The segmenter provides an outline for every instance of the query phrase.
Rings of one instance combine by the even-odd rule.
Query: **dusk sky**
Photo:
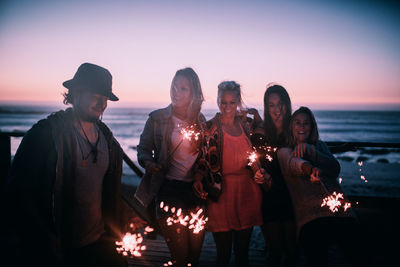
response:
[[[263,96],[267,84],[271,82],[279,83],[287,88],[294,106],[305,105],[317,109],[400,109],[400,5],[384,1],[180,1],[44,1],[2,0],[0,4],[0,104],[9,101],[62,102],[62,82],[72,78],[80,63],[89,62],[108,68],[113,76],[113,88],[120,101],[111,106],[141,106],[162,107],[170,102],[169,91],[171,81],[177,69],[191,66],[199,75],[206,100],[204,107],[216,107],[217,84],[225,80],[234,80],[242,85],[245,103],[249,106],[262,106]]]

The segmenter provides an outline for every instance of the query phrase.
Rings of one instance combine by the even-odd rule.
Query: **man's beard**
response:
[[[81,121],[95,123],[99,121],[99,117],[92,115],[94,116],[88,115],[90,114],[85,114],[85,112],[81,112],[83,111],[78,107],[75,107],[78,114],[81,120]],[[101,113],[100,118],[102,115]]]

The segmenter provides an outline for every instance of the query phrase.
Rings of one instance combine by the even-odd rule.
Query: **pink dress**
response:
[[[252,171],[246,167],[248,163],[247,154],[251,149],[251,145],[249,140],[243,131],[241,135],[237,137],[229,135],[227,132],[223,131],[222,176],[222,192],[217,202],[210,200],[207,201],[207,211],[209,220],[206,227],[209,232],[223,232],[233,230],[241,230],[258,225],[262,225],[262,213],[261,209],[262,195],[259,185],[254,182]]]

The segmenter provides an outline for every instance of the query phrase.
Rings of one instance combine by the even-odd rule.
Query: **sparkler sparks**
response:
[[[173,266],[173,262],[172,261],[168,261],[168,262],[163,264],[163,266],[167,266],[165,267],[169,266]],[[190,267],[193,265],[191,263],[187,263],[187,266]]]
[[[342,205],[341,199],[342,200],[344,199],[343,194],[344,193],[339,193],[333,192],[333,194],[329,195],[330,196],[324,198],[322,202],[321,207],[327,206],[333,213],[337,212]],[[347,202],[345,202],[343,206],[343,210],[346,212],[351,206],[351,203]]]
[[[166,220],[167,225],[170,226],[174,224],[180,224],[192,230],[194,234],[197,234],[201,232],[204,228],[208,220],[208,217],[205,217],[204,212],[203,214],[203,209],[198,209],[196,213],[190,212],[190,215],[184,215],[181,208],[177,209],[175,207],[169,208],[169,206],[164,204],[164,202],[160,202],[160,208],[167,212],[169,209],[173,216],[168,217]]]
[[[142,251],[146,250],[146,246],[142,244],[143,240],[143,236],[139,233],[135,233],[133,234],[128,232],[125,235],[122,239],[122,241],[116,241],[115,243],[117,247],[116,248],[116,249],[118,253],[122,253],[123,256],[139,257],[142,255]],[[150,232],[154,232],[154,229],[149,226],[146,226],[143,233],[145,235]],[[134,229],[134,225],[131,223],[129,227]]]
[[[144,230],[144,234],[146,235],[147,233],[152,232],[155,230],[149,226],[146,226]]]
[[[347,202],[346,202],[344,206],[344,211],[348,211],[346,210],[351,207],[351,203]]]
[[[199,141],[200,132],[196,131],[195,129],[195,125],[191,125],[189,126],[184,128],[180,131],[183,136],[183,139],[188,139],[186,140],[192,141],[192,138],[197,141],[198,139]]]
[[[337,212],[342,203],[341,204],[340,199],[343,199],[343,194],[341,193],[337,194],[335,191],[333,194],[323,199],[323,201],[321,205],[321,207],[326,206],[328,206],[331,211],[333,212]]]
[[[254,150],[259,152],[261,154],[265,154],[265,159],[270,162],[273,160],[271,153],[276,152],[278,148],[277,147],[267,146],[260,146],[256,147],[253,147]]]
[[[131,255],[132,256],[140,257],[142,255],[141,252],[142,251],[146,250],[146,246],[140,244],[143,242],[143,238],[141,234],[140,233],[136,234],[126,233],[122,240],[123,241],[116,241],[117,248],[116,249],[118,253],[122,253],[122,255],[127,256]]]
[[[369,181],[364,177],[366,176],[362,175],[362,171],[361,167],[363,166],[363,161],[359,161],[358,164],[360,167],[360,168],[359,170],[361,174],[360,177],[363,181],[367,183]]]
[[[258,156],[256,152],[254,151],[250,152],[248,152],[248,157],[247,157],[249,161],[248,164],[248,166],[252,166],[257,160]]]

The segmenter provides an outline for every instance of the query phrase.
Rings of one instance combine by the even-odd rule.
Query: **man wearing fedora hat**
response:
[[[14,263],[23,265],[28,257],[29,264],[39,263],[41,265],[48,264],[52,266],[126,266],[127,262],[116,252],[115,241],[119,241],[123,233],[122,231],[129,223],[132,218],[138,218],[120,199],[120,189],[122,170],[122,149],[107,126],[99,119],[107,106],[107,100],[115,101],[119,99],[112,93],[112,77],[108,69],[89,63],[84,63],[78,69],[73,78],[62,83],[68,90],[64,95],[64,104],[72,104],[72,108],[56,112],[35,124],[24,137],[15,155],[10,173],[7,195],[10,201],[12,225],[17,230],[16,255]],[[139,224],[145,222],[138,220]]]

